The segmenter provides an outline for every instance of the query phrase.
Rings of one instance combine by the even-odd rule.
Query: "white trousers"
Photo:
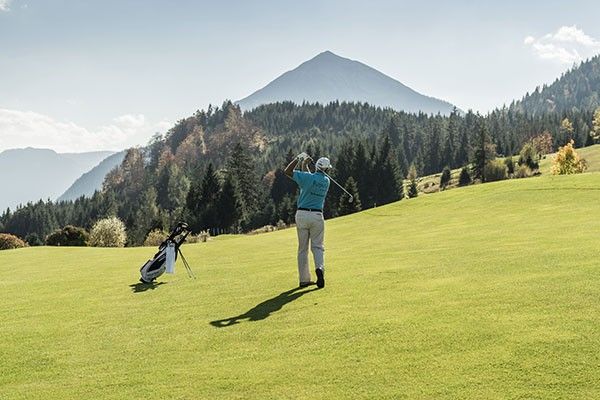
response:
[[[308,252],[309,242],[314,259],[315,269],[324,269],[324,219],[322,213],[301,210],[297,210],[295,217],[298,239],[298,252],[297,259],[300,284],[311,280],[311,276],[309,268]]]

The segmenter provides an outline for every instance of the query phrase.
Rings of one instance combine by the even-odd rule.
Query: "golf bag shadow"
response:
[[[170,246],[173,246],[175,251],[174,256],[176,261],[178,255],[180,255],[185,266],[189,276],[195,278],[195,277],[186,259],[181,251],[180,247],[185,241],[190,232],[188,225],[180,221],[168,237],[160,244],[158,252],[140,268],[140,272],[141,276],[140,281],[147,284],[151,283],[165,272],[167,261],[167,253]]]

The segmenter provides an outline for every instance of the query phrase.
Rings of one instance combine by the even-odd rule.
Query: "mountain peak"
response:
[[[311,103],[318,102],[324,104],[334,101],[365,102],[375,106],[394,109],[400,111],[450,114],[455,106],[447,102],[423,95],[404,85],[398,81],[360,62],[343,57],[326,50],[298,66],[294,69],[283,74],[263,88],[236,103],[244,110],[249,110],[264,104],[285,101],[291,101],[299,105],[306,101]]]
[[[328,50],[327,50],[320,53],[312,59],[325,58],[343,58]]]

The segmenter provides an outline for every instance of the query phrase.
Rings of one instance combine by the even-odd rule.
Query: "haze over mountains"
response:
[[[325,51],[291,71],[285,73],[274,80],[266,86],[247,97],[237,102],[243,110],[250,110],[260,105],[282,101],[291,101],[300,105],[303,101],[311,102],[328,103],[335,100],[351,102],[366,102],[374,106],[387,107],[400,111],[449,114],[454,107],[451,103],[421,94],[390,77],[360,62],[341,57],[329,51]]]
[[[116,167],[121,164],[127,151],[122,151],[109,156],[89,171],[85,173],[74,182],[57,200],[62,201],[74,200],[82,196],[92,196],[96,190],[101,190],[104,179],[109,172]]]
[[[287,100],[300,103],[304,101],[326,103],[334,100],[367,102],[374,105],[412,112],[440,113],[447,114],[455,107],[450,103],[420,94],[399,82],[362,63],[338,56],[327,50],[294,69],[280,76],[263,88],[236,103],[243,109],[248,110],[264,104]],[[10,171],[10,185],[0,192],[0,210],[9,207],[13,210],[17,204],[44,199],[72,200],[84,195],[89,196],[102,187],[102,183],[107,173],[122,161],[124,153],[98,152],[75,154],[59,154],[51,150],[27,148],[8,150],[0,153],[0,171]],[[553,113],[574,110],[592,111],[600,106],[600,56],[596,56],[565,73],[551,84],[538,89],[511,104],[513,110],[533,114]]]
[[[9,206],[12,210],[19,204],[40,200],[55,199],[65,191],[76,179],[113,153],[109,151],[103,151],[83,153],[64,153],[60,154],[48,149],[25,148],[6,150],[0,153],[0,170],[9,174],[8,184],[4,186],[0,196],[0,210],[4,210]]]

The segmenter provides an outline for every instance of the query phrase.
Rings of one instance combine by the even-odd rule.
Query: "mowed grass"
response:
[[[581,148],[577,148],[576,151],[579,155],[581,157],[585,159],[588,165],[587,172],[600,172],[600,144]],[[540,161],[540,171],[543,174],[551,174],[552,161],[556,154],[550,154]]]
[[[208,243],[183,247],[198,279],[188,279],[180,262],[175,275],[163,275],[155,287],[144,291],[137,283],[139,267],[155,249],[31,248],[0,253],[0,399],[334,399],[338,398],[437,399],[600,399],[600,173],[561,177],[546,176],[472,186],[403,201],[327,222],[326,242],[327,288],[296,290],[295,233],[293,229],[255,236],[220,237]]]

